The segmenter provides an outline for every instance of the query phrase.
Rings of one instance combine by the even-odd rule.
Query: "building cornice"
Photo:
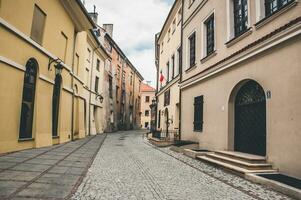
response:
[[[168,84],[161,88],[160,91],[159,90],[156,94],[156,96],[158,96],[164,93],[165,92],[169,89],[176,84],[178,84],[180,79],[180,78],[179,74],[177,77],[172,80],[173,81],[168,82]]]
[[[291,21],[287,24],[277,29],[243,48],[229,56],[208,67],[200,72],[184,80],[180,84],[180,89],[184,89],[193,85],[205,79],[209,78],[238,64],[259,54],[296,36],[301,34],[301,17],[299,17]]]

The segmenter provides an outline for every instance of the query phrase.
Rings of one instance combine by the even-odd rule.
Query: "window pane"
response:
[[[32,24],[31,33],[31,38],[35,41],[40,44],[42,44],[43,35],[45,23],[46,17],[46,15],[39,7],[35,6],[34,11]]]

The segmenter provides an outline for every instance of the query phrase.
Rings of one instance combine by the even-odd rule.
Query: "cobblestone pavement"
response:
[[[113,134],[109,134],[82,183],[72,198],[75,200],[88,200],[92,199],[99,200],[139,200],[148,199],[152,200],[161,199],[197,200],[234,199],[240,200],[265,199],[277,200],[278,199],[290,199],[283,195],[266,188],[260,185],[254,184],[248,181],[196,160],[188,158],[180,154],[172,152],[167,148],[156,148],[150,145],[146,140],[142,138],[142,132],[133,131],[131,132],[122,132]]]
[[[106,135],[98,135],[95,136],[59,145],[43,148],[26,150],[0,156],[0,199],[28,200],[47,199],[64,199],[70,197],[73,191],[76,191],[76,189],[81,182],[88,169],[91,165],[95,156],[104,140]]]

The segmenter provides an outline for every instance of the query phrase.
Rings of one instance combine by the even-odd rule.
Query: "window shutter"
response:
[[[203,131],[203,102],[204,104],[203,96],[197,96],[199,97],[195,97],[194,102],[194,131]]]

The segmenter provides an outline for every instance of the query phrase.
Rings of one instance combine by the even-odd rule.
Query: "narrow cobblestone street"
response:
[[[189,199],[193,200],[204,199],[235,199],[239,200],[246,199],[269,199],[273,200],[280,199],[291,199],[260,185],[254,184],[241,178],[196,160],[185,157],[181,154],[175,153],[166,148],[157,148],[149,144],[142,136],[142,131],[133,131],[131,132],[121,132],[109,134],[97,155],[92,165],[82,183],[72,198],[76,200],[84,199],[88,200],[93,199],[113,200],[118,199],[135,199],[139,200],[144,199]]]

